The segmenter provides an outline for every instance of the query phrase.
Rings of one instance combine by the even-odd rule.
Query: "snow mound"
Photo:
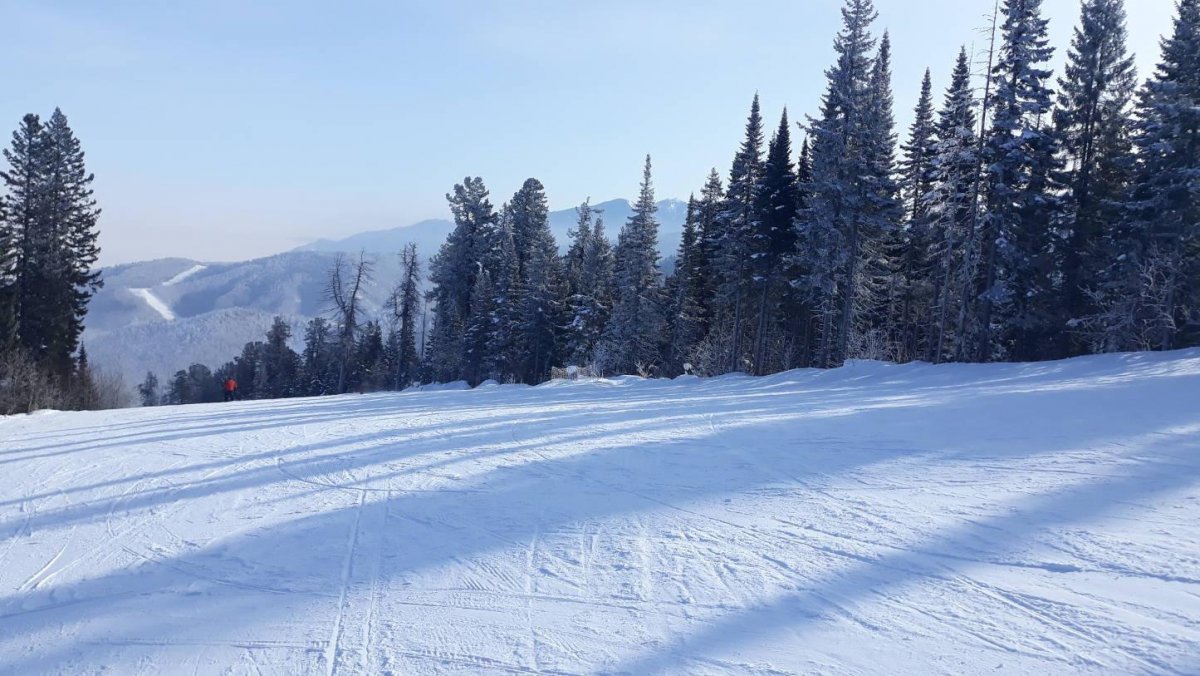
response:
[[[4,673],[959,673],[1198,673],[1200,661],[1200,350],[1160,354],[1111,355],[1040,364],[945,365],[856,363],[831,371],[801,370],[764,377],[566,380],[536,388],[501,385],[472,390],[462,383],[391,393],[5,418],[0,443],[0,659]]]

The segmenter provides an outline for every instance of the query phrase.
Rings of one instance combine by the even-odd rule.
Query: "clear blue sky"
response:
[[[755,90],[773,127],[784,104],[794,120],[817,109],[842,0],[763,0],[759,1],[621,0],[587,3],[556,0],[357,2],[216,0],[192,1],[0,0],[5,29],[0,45],[0,128],[14,129],[23,113],[64,109],[85,146],[102,208],[102,264],[174,255],[210,260],[242,259],[284,250],[318,237],[333,237],[447,215],[443,194],[465,175],[482,175],[498,205],[530,175],[546,183],[553,208],[635,195],[643,156],[652,153],[659,197],[682,197],[699,188],[710,166],[726,173]],[[890,29],[894,44],[897,117],[906,126],[924,68],[932,66],[936,89],[943,89],[960,43],[983,45],[982,27],[992,0],[875,0],[881,16],[876,30]],[[1173,0],[1129,0],[1131,42],[1144,77],[1158,57],[1158,36],[1169,29]],[[1078,14],[1078,0],[1044,0],[1054,43],[1063,53]]]

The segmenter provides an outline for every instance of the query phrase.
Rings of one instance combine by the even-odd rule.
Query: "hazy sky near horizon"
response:
[[[458,1],[258,2],[246,0],[160,1],[0,0],[7,31],[0,43],[0,129],[14,130],[23,114],[63,108],[84,145],[101,208],[102,265],[169,256],[235,261],[286,250],[310,241],[448,216],[444,194],[466,175],[482,176],[498,206],[530,175],[543,181],[554,209],[636,195],[643,156],[651,153],[658,196],[683,198],[700,187],[711,166],[726,174],[754,92],[759,91],[768,127],[773,129],[785,104],[793,121],[816,112],[840,19],[841,0],[704,1],[700,0],[617,0],[589,3],[556,0]],[[939,102],[960,44],[982,51],[991,0],[875,0],[880,16],[875,33],[892,33],[898,130],[905,133],[925,66],[931,67]],[[1158,37],[1170,29],[1174,0],[1128,0],[1130,42],[1144,79],[1158,59]],[[1079,0],[1044,0],[1058,66],[1078,17]]]

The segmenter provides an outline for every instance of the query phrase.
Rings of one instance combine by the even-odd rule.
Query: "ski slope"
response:
[[[944,366],[855,363],[833,371],[797,371],[770,377],[642,381],[634,378],[261,402],[0,418],[0,673],[240,674],[589,673],[772,674],[1199,673],[1200,669],[1200,350],[1162,354],[1115,355],[1041,364]]]

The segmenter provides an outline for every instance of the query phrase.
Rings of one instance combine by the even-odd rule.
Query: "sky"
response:
[[[531,175],[544,182],[553,209],[636,195],[645,154],[652,154],[657,196],[682,198],[699,189],[712,166],[726,175],[754,93],[759,92],[768,128],[774,128],[785,105],[794,122],[816,112],[840,19],[841,0],[608,0],[604,2],[421,0],[293,1],[0,0],[6,30],[0,45],[0,129],[15,129],[23,114],[63,108],[84,147],[101,208],[102,265],[173,256],[209,261],[242,260],[287,250],[311,241],[449,216],[444,196],[463,176],[482,176],[498,206]],[[931,68],[939,102],[960,44],[983,51],[992,0],[877,0],[876,34],[888,29],[893,41],[896,114],[903,135],[926,67]],[[1129,0],[1129,39],[1143,77],[1151,72],[1174,12],[1174,0]],[[1044,0],[1058,66],[1078,17],[1078,0]]]

